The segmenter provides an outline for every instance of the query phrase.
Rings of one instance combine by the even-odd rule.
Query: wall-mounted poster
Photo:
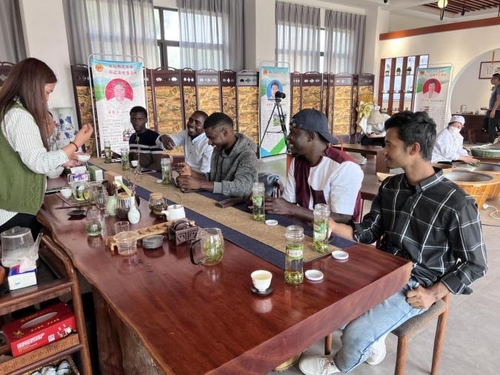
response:
[[[259,95],[260,99],[259,104],[259,141],[259,154],[261,158],[285,153],[287,150],[285,137],[288,133],[289,116],[290,108],[290,75],[288,67],[265,66],[261,66],[259,77]]]
[[[110,141],[113,152],[120,153],[121,148],[128,145],[128,141],[134,130],[130,122],[130,109],[135,106],[142,106],[146,108],[144,77],[143,66],[143,62],[130,62],[98,60],[94,59],[89,63],[92,70],[93,90],[95,98],[97,115],[98,120],[100,145],[99,149],[103,149],[104,141],[106,140]]]
[[[417,111],[424,111],[428,113],[431,118],[433,118],[437,126],[437,131],[440,131],[446,125],[446,112],[449,94],[449,88],[451,80],[452,66],[427,67],[423,68],[419,67],[416,74],[416,83],[413,108]]]
[[[492,62],[481,62],[480,64],[479,79],[491,79],[492,75],[496,73],[500,73],[500,61],[494,61]]]

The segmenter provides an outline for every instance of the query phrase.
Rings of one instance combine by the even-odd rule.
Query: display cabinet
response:
[[[73,306],[77,327],[77,332],[39,348],[22,355],[0,363],[0,374],[23,374],[42,366],[63,359],[69,355],[79,351],[84,375],[92,375],[92,369],[89,349],[87,341],[86,328],[78,277],[70,259],[48,236],[43,236],[39,253],[58,277],[51,281],[40,281],[37,285],[17,290],[0,295],[0,317],[24,308],[31,306],[62,296],[70,294],[73,301]],[[0,354],[6,354],[10,353],[10,348],[6,345],[0,347]]]
[[[407,56],[381,59],[379,78],[379,82],[378,103],[382,112],[390,114],[406,110],[413,110],[413,103],[415,75],[418,67],[428,66],[429,55],[417,55],[415,56]]]

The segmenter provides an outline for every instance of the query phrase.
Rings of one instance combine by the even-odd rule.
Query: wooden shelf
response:
[[[80,351],[82,359],[83,373],[87,375],[91,375],[92,371],[89,348],[87,342],[85,322],[78,278],[70,259],[52,240],[49,236],[45,235],[42,239],[40,254],[45,251],[53,264],[56,259],[58,265],[52,264],[56,269],[63,271],[57,280],[41,281],[38,285],[17,290],[4,295],[0,295],[0,316],[46,301],[68,294],[72,295],[77,332],[66,337],[17,357],[8,360],[0,364],[0,374],[8,374],[12,375],[23,374],[52,362],[61,360],[71,354]],[[0,347],[0,354],[9,354],[11,348],[7,345]]]
[[[51,362],[61,360],[65,357],[82,349],[82,345],[77,334],[73,334],[25,354],[2,363],[0,363],[0,374],[11,374],[9,375],[23,374]],[[9,347],[0,347],[0,352],[5,351],[3,350],[9,351]]]

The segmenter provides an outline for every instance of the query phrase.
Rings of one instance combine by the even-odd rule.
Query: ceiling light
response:
[[[437,4],[438,8],[443,9],[448,5],[448,0],[438,0]]]

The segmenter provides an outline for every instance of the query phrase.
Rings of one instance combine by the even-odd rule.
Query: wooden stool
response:
[[[429,308],[427,311],[410,319],[391,332],[398,337],[398,342],[396,362],[395,375],[404,375],[408,345],[410,338],[420,331],[432,321],[437,318],[436,334],[435,334],[431,375],[437,375],[439,363],[443,346],[449,307],[449,294],[448,294]],[[325,338],[325,355],[331,354],[332,342],[332,334],[328,334]]]

